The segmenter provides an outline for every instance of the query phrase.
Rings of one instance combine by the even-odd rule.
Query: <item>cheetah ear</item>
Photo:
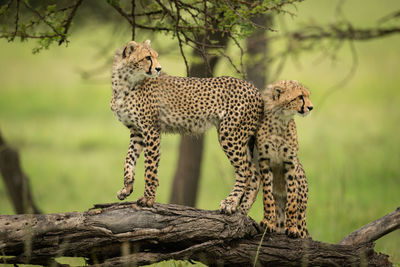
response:
[[[127,57],[132,53],[133,53],[134,50],[137,45],[138,44],[134,41],[129,41],[131,42],[128,42],[124,49],[122,53],[122,58],[126,58]]]
[[[282,89],[278,86],[277,86],[273,88],[272,91],[273,100],[277,100],[279,99],[282,92]]]
[[[145,43],[145,44],[150,45],[151,41],[150,40],[146,40]]]

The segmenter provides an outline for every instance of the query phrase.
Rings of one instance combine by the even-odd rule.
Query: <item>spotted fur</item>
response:
[[[308,197],[308,186],[304,170],[298,158],[298,144],[296,126],[293,117],[296,115],[304,116],[308,115],[313,108],[310,98],[310,94],[308,90],[296,81],[290,80],[284,80],[273,84],[267,87],[262,96],[265,102],[264,111],[264,117],[256,136],[256,145],[258,152],[258,162],[262,178],[264,211],[264,218],[261,224],[265,226],[269,232],[284,232],[290,237],[296,238],[298,237],[305,238],[308,234],[306,224],[306,209]],[[259,185],[252,185],[249,187],[256,187]]]
[[[250,181],[255,182],[255,169],[247,154],[249,140],[255,134],[263,113],[263,101],[260,93],[251,83],[231,77],[203,78],[194,78],[176,77],[158,73],[162,69],[157,60],[158,54],[150,47],[150,40],[143,43],[130,42],[118,51],[114,57],[112,76],[112,94],[111,107],[118,118],[131,132],[130,143],[124,166],[124,186],[118,193],[118,198],[122,200],[129,196],[133,190],[134,172],[137,159],[144,148],[145,166],[145,187],[144,196],[138,200],[139,204],[146,206],[153,206],[157,187],[159,182],[157,173],[160,156],[160,140],[161,132],[173,132],[196,135],[202,133],[213,125],[217,128],[220,145],[233,166],[235,170],[236,180],[233,190],[225,200],[221,201],[220,208],[222,212],[231,213],[236,211],[241,198]]]

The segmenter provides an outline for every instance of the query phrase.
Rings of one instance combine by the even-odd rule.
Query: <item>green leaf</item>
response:
[[[47,8],[47,13],[49,13],[53,12],[56,8],[56,4],[52,4],[54,5],[48,5]]]

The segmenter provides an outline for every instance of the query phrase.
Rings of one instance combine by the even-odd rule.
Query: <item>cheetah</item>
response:
[[[124,166],[124,186],[117,194],[118,199],[123,200],[133,192],[134,175],[136,162],[140,154],[144,149],[145,167],[145,186],[144,195],[136,201],[139,205],[151,207],[155,200],[156,190],[159,184],[158,175],[158,166],[160,158],[160,141],[161,133],[168,132],[196,135],[202,133],[213,125],[217,127],[219,143],[235,170],[236,179],[234,187],[226,199],[222,200],[220,204],[220,212],[230,214],[237,211],[240,200],[250,180],[256,181],[254,165],[248,155],[248,143],[252,136],[254,137],[263,113],[263,101],[260,92],[249,82],[231,77],[202,78],[176,77],[161,73],[161,66],[158,60],[158,55],[148,40],[143,43],[129,42],[115,53],[113,60],[112,73],[112,89],[111,108],[115,115],[130,130],[130,143]]]
[[[306,210],[308,195],[308,186],[304,170],[298,158],[298,142],[295,122],[293,118],[296,114],[302,116],[307,116],[313,108],[310,98],[310,93],[304,86],[294,80],[283,80],[268,86],[262,94],[264,102],[264,117],[256,135],[256,148],[258,151],[258,160],[259,170],[262,176],[263,192],[264,218],[260,224],[266,227],[267,232],[286,233],[289,237],[296,238],[304,238],[309,235],[306,226]],[[253,184],[248,187],[255,187],[258,192],[258,185]]]

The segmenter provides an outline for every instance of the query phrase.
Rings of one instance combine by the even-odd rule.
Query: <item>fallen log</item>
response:
[[[101,204],[88,211],[42,215],[0,215],[0,263],[18,264],[25,263],[44,265],[55,264],[58,257],[84,257],[89,265],[104,266],[144,265],[172,259],[181,260],[198,261],[211,266],[364,266],[392,266],[387,255],[376,253],[372,242],[350,245],[327,244],[309,239],[289,239],[285,235],[273,234],[263,235],[262,230],[256,222],[248,217],[240,214],[228,215],[221,214],[217,211],[210,211],[176,205],[155,204],[153,208],[138,207],[134,201],[114,204]]]

